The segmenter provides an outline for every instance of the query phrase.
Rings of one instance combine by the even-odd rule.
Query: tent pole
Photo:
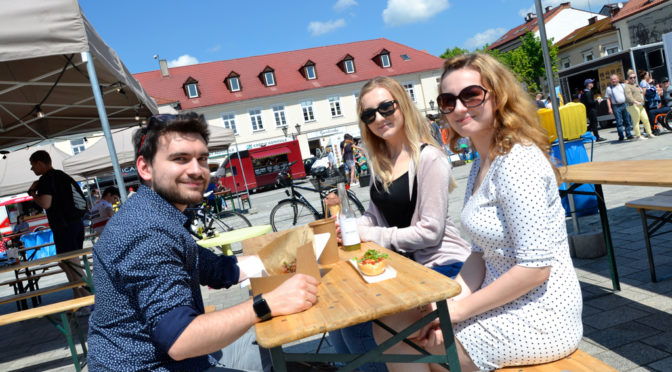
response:
[[[242,173],[245,186],[246,192],[248,196],[248,205],[251,209],[251,199],[249,195],[249,190],[247,184],[244,170],[238,147],[237,140],[235,137],[235,133],[234,135],[234,142],[236,147],[236,151],[239,162],[241,169],[241,173]],[[238,196],[239,202],[241,206],[241,209],[244,209],[243,206],[241,199],[240,201],[240,196]]]
[[[559,104],[555,93],[552,66],[550,59],[550,52],[549,52],[542,7],[541,0],[535,0],[535,4],[540,35],[542,50],[547,82],[549,90],[555,123],[562,165],[567,166],[567,159],[565,149],[564,138],[559,111]],[[575,205],[573,195],[568,195],[568,201],[571,213],[574,231],[576,233],[580,233],[577,217],[575,211]]]
[[[101,121],[101,125],[105,136],[113,167],[116,182],[119,186],[119,190],[122,202],[126,202],[127,196],[126,190],[116,152],[102,96],[92,57],[89,52],[82,52],[81,54],[82,60],[87,63],[87,70],[95,100],[98,113]]]

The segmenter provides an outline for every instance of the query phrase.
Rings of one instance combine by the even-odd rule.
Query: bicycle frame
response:
[[[322,197],[321,193],[318,190],[306,187],[294,185],[293,180],[290,186],[290,190],[285,190],[286,194],[291,198],[284,200],[298,200],[304,203],[311,211],[317,219],[323,218],[325,213],[323,205],[321,214],[300,192],[294,189],[300,189],[310,191],[319,192]]]

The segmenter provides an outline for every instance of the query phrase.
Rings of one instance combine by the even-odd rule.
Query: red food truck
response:
[[[14,226],[19,215],[23,214],[27,223],[29,224],[30,232],[35,231],[38,227],[49,228],[47,218],[42,209],[35,204],[32,197],[24,193],[24,194],[0,198],[0,232],[4,235],[11,234]]]
[[[288,162],[298,161],[290,167],[293,178],[304,178],[306,176],[298,140],[288,142],[280,143],[233,153],[227,156],[220,167],[224,172],[224,176],[220,178],[224,186],[230,190],[239,192],[245,190],[245,180],[247,183],[247,188],[251,191],[257,190],[274,186],[276,177],[278,173]]]

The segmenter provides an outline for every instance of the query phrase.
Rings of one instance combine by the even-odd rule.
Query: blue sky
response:
[[[196,0],[188,1],[166,0],[117,0],[111,1],[79,0],[84,13],[105,41],[115,50],[132,73],[158,69],[158,62],[152,57],[157,54],[171,65],[181,65],[231,59],[384,37],[438,56],[447,48],[457,46],[471,50],[496,39],[509,29],[523,23],[523,15],[534,10],[534,0],[338,0],[284,1]],[[608,0],[572,0],[572,7],[598,12],[603,4],[613,2]],[[544,0],[542,6],[556,6],[562,0]]]

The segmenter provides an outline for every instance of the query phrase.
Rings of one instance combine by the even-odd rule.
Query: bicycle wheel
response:
[[[282,231],[297,226],[302,226],[317,219],[309,207],[303,202],[296,200],[285,200],[278,203],[272,210],[270,216],[270,221],[273,231]]]
[[[212,224],[211,228],[218,232],[227,232],[233,230],[252,226],[248,219],[241,213],[236,211],[224,211],[220,213],[219,217],[212,217]]]

